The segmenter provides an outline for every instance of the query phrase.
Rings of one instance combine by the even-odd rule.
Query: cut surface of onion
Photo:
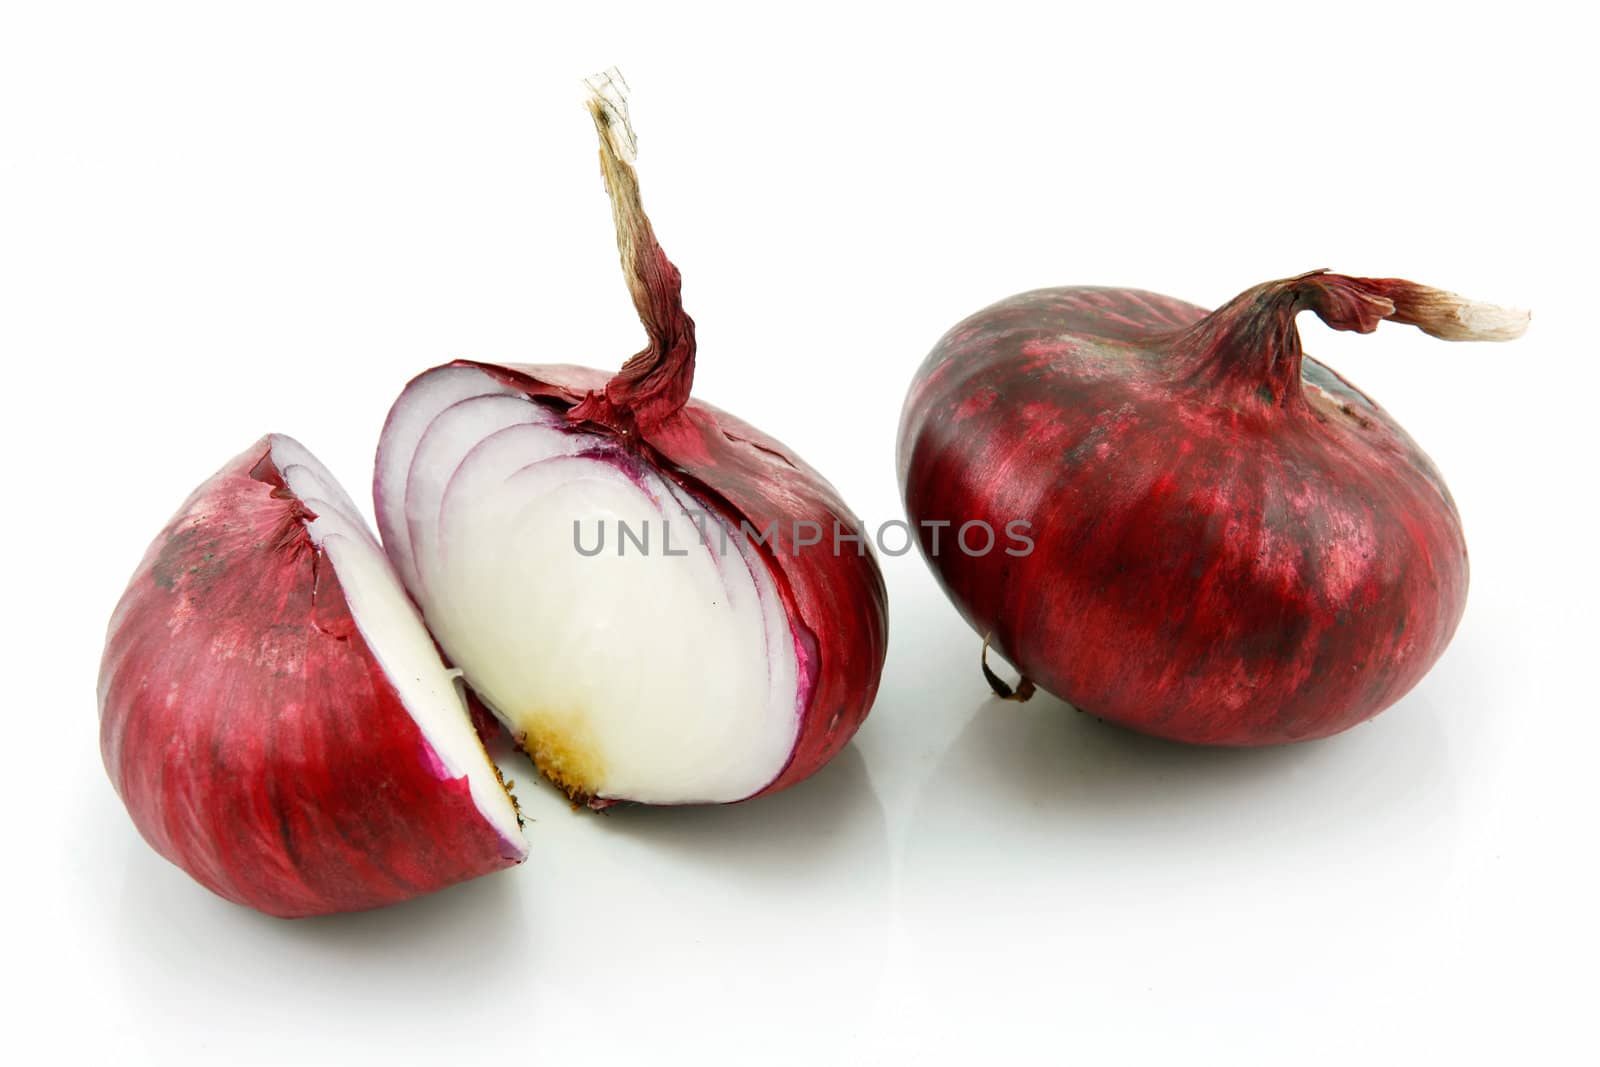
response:
[[[322,549],[338,577],[352,617],[365,642],[450,778],[464,778],[479,812],[510,842],[523,840],[517,811],[472,722],[453,669],[446,668],[416,608],[407,596],[388,559],[348,495],[304,445],[283,434],[270,435],[272,463],[280,473],[287,489],[315,514],[303,521],[313,544]]]
[[[411,450],[402,508],[389,509],[384,524],[399,556],[412,559],[416,592],[438,642],[546,775],[576,798],[600,801],[623,798],[659,804],[736,801],[754,794],[775,779],[789,760],[800,722],[800,653],[769,566],[743,532],[633,456],[616,440],[571,426],[543,403],[502,390],[485,371],[449,366],[419,378],[403,397],[385,440],[386,463]],[[433,377],[459,382],[470,374],[482,389],[464,399]]]
[[[734,802],[787,787],[815,772],[847,743],[871,707],[886,650],[886,593],[862,526],[827,482],[783,444],[690,395],[696,352],[694,324],[681,306],[679,273],[663,251],[642,208],[619,78],[604,76],[591,82],[590,102],[625,275],[649,343],[614,375],[574,365],[507,365],[459,361],[414,378],[391,409],[378,449],[373,496],[383,544],[444,652],[546,776],[577,802],[603,808],[618,799],[663,804]]]
[[[108,774],[140,831],[162,855],[223,897],[277,916],[294,917],[376,908],[513,865],[527,855],[516,804],[478,737],[463,690],[444,663],[392,567],[347,496],[319,461],[291,437],[269,435],[231,461],[195,491],[149,548],[110,622],[100,679],[101,747]]]

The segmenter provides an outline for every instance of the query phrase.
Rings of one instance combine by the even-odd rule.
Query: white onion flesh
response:
[[[394,404],[386,421],[382,441],[387,442],[392,434],[407,443],[404,449],[380,446],[377,454],[374,487],[377,522],[383,545],[405,584],[411,586],[416,576],[408,536],[405,532],[405,486],[419,436],[439,413],[456,402],[478,395],[511,395],[511,391],[473,368],[448,367],[432,371],[409,384]]]
[[[739,801],[776,779],[788,761],[799,730],[799,677],[794,635],[767,563],[740,533],[608,437],[575,428],[554,409],[506,389],[480,370],[452,366],[421,377],[398,400],[380,444],[376,503],[389,552],[410,566],[408,584],[442,649],[550,778],[576,795],[662,804]],[[649,551],[618,551],[619,522],[638,534],[648,527]],[[574,544],[574,521],[588,550],[604,528],[605,550],[585,557]]]
[[[306,524],[309,535],[336,574],[355,623],[370,650],[450,778],[465,777],[477,809],[505,839],[520,845],[523,840],[516,810],[478,736],[454,671],[446,668],[418,612],[408,598],[394,570],[349,497],[317,459],[294,439],[283,435],[271,435],[271,457],[289,490],[317,516]]]

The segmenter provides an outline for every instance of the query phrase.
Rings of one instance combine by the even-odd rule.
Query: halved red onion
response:
[[[453,670],[447,669],[388,561],[347,495],[309,451],[288,436],[270,435],[244,451],[195,491],[150,547],[111,621],[99,684],[102,751],[109,775],[143,836],[163,855],[218,895],[274,915],[289,917],[375,908],[513,865],[527,855],[515,802],[483,748]]]
[[[733,802],[785,787],[817,770],[849,740],[871,706],[886,648],[886,599],[881,577],[860,524],[825,480],[781,444],[723,412],[688,398],[695,357],[694,326],[681,307],[678,270],[666,259],[643,212],[631,160],[632,139],[618,82],[608,77],[595,81],[590,106],[599,133],[625,271],[650,343],[614,377],[578,366],[509,366],[462,361],[424,373],[407,387],[390,413],[378,450],[374,495],[383,542],[444,652],[547,776],[577,801],[599,807],[624,799],[660,804]]]

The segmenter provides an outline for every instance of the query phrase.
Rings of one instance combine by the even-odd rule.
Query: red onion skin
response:
[[[102,754],[110,778],[142,835],[157,851],[216,894],[274,916],[297,917],[381,907],[521,862],[523,846],[508,841],[478,812],[464,778],[450,778],[368,648],[352,616],[337,575],[303,525],[310,512],[283,487],[265,438],[235,458],[195,491],[146,552],[111,621],[99,682]]]
[[[1437,469],[1405,431],[1370,399],[1300,350],[1294,314],[1311,307],[1337,328],[1370,331],[1385,314],[1410,322],[1410,283],[1316,274],[1257,287],[1212,316],[1185,302],[1133,289],[1063,288],[1022,293],[969,317],[940,340],[916,376],[904,410],[899,443],[900,480],[910,519],[954,522],[931,566],[962,613],[1023,675],[1088,713],[1160,737],[1210,745],[1263,745],[1329,736],[1373,716],[1410,690],[1444,651],[1464,611],[1469,564],[1457,510]],[[1012,519],[1028,519],[1036,546],[1027,557],[948,551],[956,526],[976,518],[1002,531]]]
[[[667,412],[649,420],[645,431],[635,421],[623,421],[621,430],[581,418],[586,400],[590,411],[617,378],[592,368],[570,365],[504,365],[457,360],[454,365],[476,367],[510,387],[566,410],[570,420],[587,430],[620,439],[654,469],[704,503],[737,530],[742,520],[758,533],[773,528],[773,537],[757,547],[769,566],[794,632],[798,635],[802,686],[809,675],[810,691],[802,690],[799,731],[790,760],[778,776],[750,799],[776,792],[807,778],[834,757],[856,732],[873,703],[887,649],[887,594],[878,566],[867,544],[869,537],[833,487],[786,446],[724,411],[688,397],[686,384]],[[799,547],[795,543],[796,524],[810,521],[822,531],[821,543]],[[833,551],[834,526],[861,539],[841,542],[838,554]],[[666,303],[685,321],[674,292]],[[670,379],[681,383],[688,375],[681,370]],[[737,551],[731,532],[728,551]],[[692,323],[689,362],[692,369]]]

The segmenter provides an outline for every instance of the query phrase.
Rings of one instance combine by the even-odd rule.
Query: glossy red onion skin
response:
[[[858,520],[827,481],[780,442],[711,405],[692,399],[652,422],[643,434],[633,427],[623,431],[575,418],[575,426],[623,441],[656,470],[706,504],[736,528],[742,520],[759,532],[775,525],[775,536],[761,549],[798,639],[803,685],[809,668],[809,693],[805,693],[796,743],[785,769],[754,798],[776,792],[805,779],[831,760],[853,736],[873,704],[887,648],[887,593],[872,551],[845,540],[835,556],[832,541],[834,524],[868,541]],[[572,412],[587,400],[592,407],[614,376],[576,365],[504,365],[457,360],[455,365],[476,367],[510,387]],[[822,531],[822,543],[795,548],[795,523],[815,522]]]
[[[1275,369],[1227,361],[1173,338],[1207,314],[1185,302],[1133,289],[1063,288],[1022,293],[965,319],[938,343],[915,378],[902,420],[898,454],[902,492],[912,522],[1029,519],[1037,548],[1025,558],[944,551],[929,563],[960,610],[1025,676],[1086,712],[1156,736],[1209,745],[1263,745],[1329,736],[1375,715],[1411,689],[1443,652],[1464,610],[1468,577],[1467,553],[1455,505],[1433,463],[1382,409],[1315,360],[1301,360],[1291,307],[1259,322],[1228,321],[1233,338],[1285,345]],[[1376,318],[1340,326],[1370,331]]]
[[[360,910],[394,903],[520,862],[522,847],[504,840],[476,809],[465,778],[449,778],[358,631],[336,574],[305,528],[306,508],[283,487],[265,438],[234,459],[194,492],[149,548],[111,620],[99,681],[102,754],[108,773],[139,831],[159,853],[223,898],[284,918]]]

